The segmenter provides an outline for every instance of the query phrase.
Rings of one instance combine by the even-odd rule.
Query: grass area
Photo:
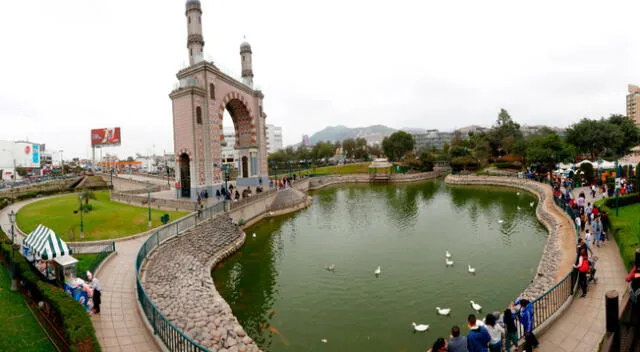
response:
[[[339,165],[319,167],[315,167],[307,169],[300,169],[292,168],[292,174],[303,175],[307,175],[311,174],[316,175],[334,175],[357,174],[368,174],[368,167],[371,162],[365,162],[363,163],[356,163],[343,165]],[[270,170],[270,176],[273,177],[289,176],[289,170],[280,169],[278,170]]]
[[[137,207],[110,201],[108,191],[95,192],[96,199],[89,200],[94,210],[83,214],[84,230],[85,236],[84,241],[104,240],[129,236],[149,230],[148,225],[148,208]],[[29,204],[19,210],[17,217],[17,223],[20,229],[27,234],[34,230],[41,223],[50,228],[65,241],[80,241],[80,214],[74,214],[74,210],[78,209],[79,205],[78,196],[74,194],[43,200]],[[188,214],[187,212],[176,212],[152,209],[151,213],[153,228],[162,225],[160,218],[165,213],[170,215],[170,222]]]
[[[640,232],[640,203],[624,206],[619,208],[619,216],[616,216],[616,212],[615,208],[608,208],[604,203],[604,199],[595,203],[608,213],[612,229],[612,233],[615,238],[620,250],[621,256],[628,271],[634,265],[636,248],[640,248],[640,239],[638,235]]]
[[[10,292],[10,278],[8,272],[0,267],[0,351],[55,351],[55,349],[32,314],[27,307],[22,296],[17,292]]]

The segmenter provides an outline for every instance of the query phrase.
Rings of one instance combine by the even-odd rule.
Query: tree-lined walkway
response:
[[[565,351],[586,352],[596,351],[605,332],[605,292],[615,290],[622,296],[627,288],[625,278],[627,273],[614,238],[609,235],[609,241],[599,248],[593,246],[594,253],[599,259],[596,265],[597,273],[596,272],[597,283],[589,283],[587,297],[579,298],[580,288],[571,305],[550,327],[540,338],[540,346],[536,351],[545,352],[561,352]],[[578,196],[581,191],[585,193],[587,201],[593,203],[589,190],[585,187],[574,190],[574,196]],[[603,197],[598,193],[597,199]]]

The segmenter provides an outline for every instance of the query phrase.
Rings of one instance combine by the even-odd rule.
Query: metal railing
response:
[[[154,334],[158,336],[170,351],[193,352],[204,352],[208,350],[197,343],[186,335],[166,318],[148,296],[142,285],[140,277],[140,270],[144,261],[153,250],[165,241],[178,235],[188,229],[225,211],[225,202],[220,202],[197,213],[193,213],[183,218],[159,228],[151,234],[139,249],[136,259],[136,279],[137,297],[147,319],[153,330]]]

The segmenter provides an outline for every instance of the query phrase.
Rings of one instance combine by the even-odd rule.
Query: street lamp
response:
[[[80,238],[83,239],[84,239],[84,234],[83,215],[83,204],[82,204],[84,196],[82,194],[78,195],[78,196],[80,208],[79,206],[79,210],[74,211],[74,213],[80,212]]]
[[[618,163],[618,162],[617,158],[615,162],[616,176],[615,186],[616,206],[616,216],[620,215],[619,214],[619,197],[620,189],[618,179],[620,179],[621,173],[620,167]]]
[[[17,280],[15,266],[14,253],[15,247],[14,249],[15,237],[15,227],[14,227],[16,220],[16,214],[13,210],[8,214],[11,225],[11,249],[12,247],[11,256],[11,274],[12,278],[11,287],[11,291],[17,291]]]
[[[225,183],[225,192],[229,192],[228,189],[228,181],[232,172],[232,170],[229,166],[228,164],[224,164],[221,166],[221,170],[222,170]],[[225,197],[226,199],[226,194]]]
[[[148,225],[150,229],[152,227],[151,210],[151,199],[150,195],[151,191],[151,188],[148,188]]]

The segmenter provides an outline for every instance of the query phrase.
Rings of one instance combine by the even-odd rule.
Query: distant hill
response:
[[[336,126],[331,126],[327,127],[322,130],[317,132],[310,136],[311,143],[314,144],[323,141],[341,141],[350,138],[365,138],[368,143],[381,143],[382,139],[396,131],[395,129],[382,125],[374,125],[366,127],[361,127],[351,128],[341,125]]]

